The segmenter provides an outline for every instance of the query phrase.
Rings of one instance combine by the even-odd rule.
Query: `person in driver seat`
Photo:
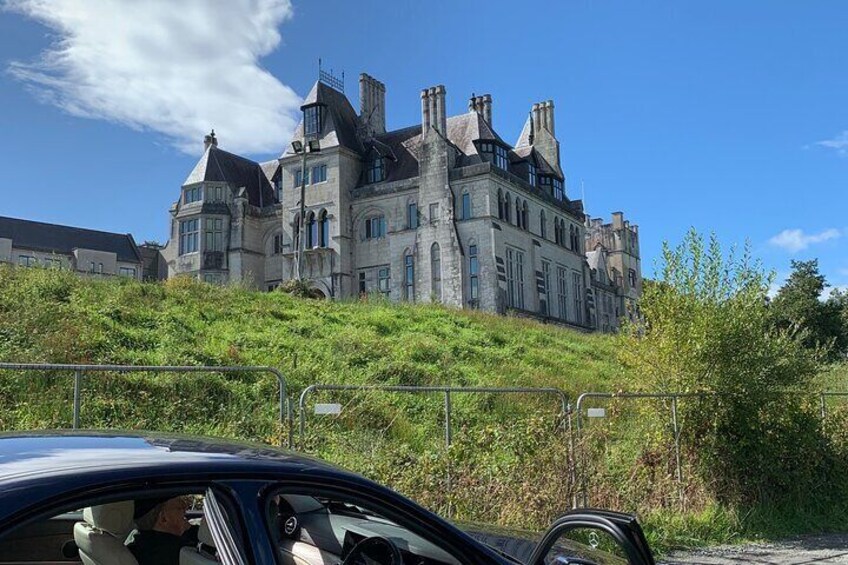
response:
[[[181,547],[196,545],[198,526],[192,526],[185,517],[188,505],[184,496],[165,499],[145,499],[136,501],[134,517],[138,528],[127,546],[140,565],[178,565]]]

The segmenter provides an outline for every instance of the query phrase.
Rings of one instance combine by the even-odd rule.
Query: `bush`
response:
[[[663,247],[661,280],[646,287],[641,306],[644,322],[630,325],[623,334],[622,354],[625,364],[644,377],[645,386],[661,391],[705,393],[707,401],[682,404],[683,440],[698,462],[697,473],[719,502],[746,505],[816,504],[825,502],[824,485],[833,485],[840,458],[824,430],[814,404],[811,384],[820,368],[818,358],[795,335],[774,328],[769,315],[767,291],[771,278],[750,256],[747,247],[741,255],[724,254],[714,235],[708,241],[692,230],[678,248]]]

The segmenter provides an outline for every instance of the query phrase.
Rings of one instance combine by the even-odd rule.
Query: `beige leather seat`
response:
[[[185,547],[180,550],[180,565],[204,565],[217,564],[218,562],[212,551],[215,547],[213,539],[206,520],[205,519],[199,524],[198,535],[198,547]]]
[[[134,501],[124,501],[85,508],[83,514],[84,522],[77,522],[74,527],[74,539],[79,551],[82,562],[86,565],[138,565],[137,561],[124,543],[129,533],[134,527],[133,519]]]

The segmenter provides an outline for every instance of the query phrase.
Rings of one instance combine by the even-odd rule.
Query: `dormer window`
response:
[[[481,142],[479,145],[479,149],[484,159],[486,159],[497,167],[505,171],[509,169],[509,162],[506,148],[495,143],[489,142]]]
[[[532,186],[537,186],[537,178],[536,167],[532,163],[528,163],[528,183]]]
[[[367,182],[369,184],[383,181],[385,178],[385,161],[383,157],[376,157],[370,161],[367,171]]]
[[[317,136],[321,131],[321,107],[318,105],[313,105],[304,109],[304,132],[305,136]]]
[[[562,201],[564,198],[563,183],[560,179],[553,178],[552,182],[553,186],[553,195],[558,201]]]

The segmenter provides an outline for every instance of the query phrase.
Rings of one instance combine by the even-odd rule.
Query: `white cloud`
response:
[[[293,14],[290,0],[230,0],[212,3],[207,0],[150,0],[129,2],[122,0],[8,0],[3,6],[40,22],[55,31],[57,39],[35,62],[12,62],[8,72],[31,87],[40,98],[75,116],[107,120],[137,129],[159,132],[182,151],[197,155],[202,149],[202,137],[214,126],[224,148],[235,152],[254,153],[277,152],[283,147],[295,125],[295,113],[300,104],[300,96],[261,67],[259,59],[273,51],[282,40],[277,28]]]
[[[848,130],[845,130],[831,139],[816,142],[816,145],[836,150],[838,154],[848,156]]]
[[[772,237],[768,242],[772,245],[793,253],[807,249],[811,245],[838,238],[842,235],[839,230],[832,228],[823,231],[817,234],[806,234],[800,229],[787,229]]]

